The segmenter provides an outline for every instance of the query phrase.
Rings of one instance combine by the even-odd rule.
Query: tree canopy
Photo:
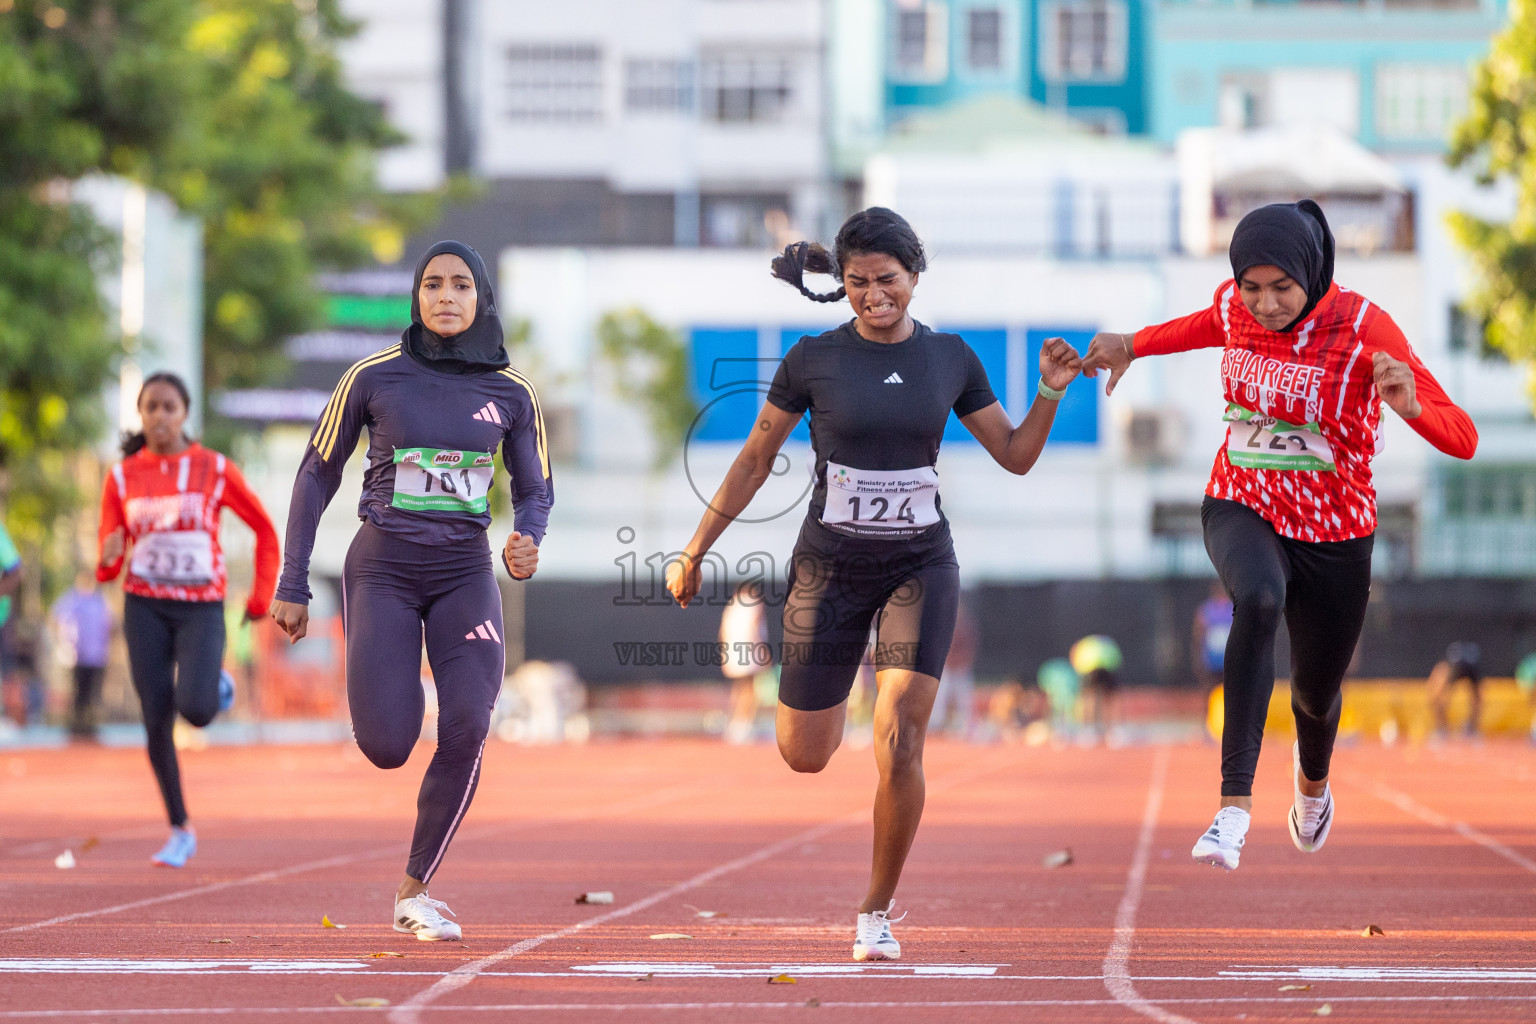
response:
[[[1448,158],[1452,165],[1471,168],[1484,184],[1506,178],[1514,183],[1519,194],[1514,218],[1507,223],[1489,222],[1462,212],[1451,215],[1451,230],[1471,259],[1477,280],[1468,305],[1486,321],[1487,342],[1516,360],[1536,365],[1536,7],[1528,0],[1514,0],[1508,27],[1494,39],[1491,50],[1475,71],[1467,117],[1456,126]]]
[[[285,338],[320,324],[323,311],[315,286],[315,270],[399,258],[404,236],[425,211],[423,201],[383,195],[374,183],[374,155],[400,140],[377,107],[346,90],[335,46],[356,29],[341,14],[337,0],[0,0],[0,465],[6,473],[8,516],[20,536],[36,535],[69,499],[62,455],[100,436],[99,397],[124,346],[105,313],[95,279],[112,267],[115,239],[69,198],[68,182],[92,173],[116,174],[159,190],[203,222],[205,383],[211,388],[259,382],[270,372]]]

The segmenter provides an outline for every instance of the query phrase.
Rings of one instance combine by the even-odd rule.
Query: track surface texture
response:
[[[422,943],[390,929],[391,896],[402,867],[426,745],[402,771],[376,771],[352,747],[214,748],[182,755],[201,853],[180,872],[149,865],[165,831],[143,752],[90,748],[0,754],[0,1020],[293,1020],[362,1018],[383,1021],[1103,1021],[1536,1021],[1536,750],[1515,742],[1421,748],[1344,747],[1333,762],[1338,822],[1323,852],[1304,856],[1287,838],[1290,744],[1276,737],[1261,761],[1253,827],[1237,873],[1192,864],[1188,851],[1216,809],[1218,751],[1208,746],[1103,749],[929,744],[927,813],[898,896],[900,963],[862,966],[849,959],[855,908],[867,879],[875,771],[871,751],[844,748],[818,777],[790,773],[771,746],[731,747],[699,741],[618,742],[556,748],[488,747],[478,798],[431,890],[460,915],[464,943]],[[575,904],[577,893],[612,890],[612,905]],[[1051,855],[1070,848],[1071,863],[1048,868]],[[78,866],[54,866],[67,847]]]

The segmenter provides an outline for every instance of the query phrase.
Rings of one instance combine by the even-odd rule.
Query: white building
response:
[[[342,54],[351,88],[380,102],[411,142],[387,157],[381,169],[389,188],[423,188],[439,183],[446,173],[465,172],[488,183],[487,193],[470,211],[450,216],[443,229],[491,250],[515,243],[738,245],[763,243],[794,230],[819,229],[828,204],[822,59],[826,38],[824,0],[571,0],[555,4],[479,0],[351,0],[349,12],[365,25]]]

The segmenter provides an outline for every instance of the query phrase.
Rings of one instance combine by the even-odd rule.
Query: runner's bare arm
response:
[[[999,401],[960,419],[962,423],[1002,467],[1015,474],[1023,475],[1032,468],[1045,444],[1055,416],[1057,401],[1038,396],[1033,402],[1024,420],[1015,428]],[[1063,338],[1049,338],[1043,343],[1040,356],[1041,378],[1046,387],[1063,391],[1078,374],[1082,361],[1076,351]]]
[[[682,607],[687,607],[700,586],[700,559],[713,545],[726,528],[746,507],[770,475],[780,448],[803,414],[784,411],[770,402],[765,402],[752,431],[708,506],[693,537],[684,548],[684,557],[669,564],[666,570],[667,588]]]

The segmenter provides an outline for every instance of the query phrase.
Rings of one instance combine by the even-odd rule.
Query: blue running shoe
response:
[[[235,702],[235,682],[231,674],[226,670],[221,670],[219,681],[219,693],[218,712],[222,714],[230,710]]]
[[[154,864],[167,867],[180,868],[197,852],[197,842],[195,832],[190,828],[173,828],[170,836],[165,845],[151,859]]]

